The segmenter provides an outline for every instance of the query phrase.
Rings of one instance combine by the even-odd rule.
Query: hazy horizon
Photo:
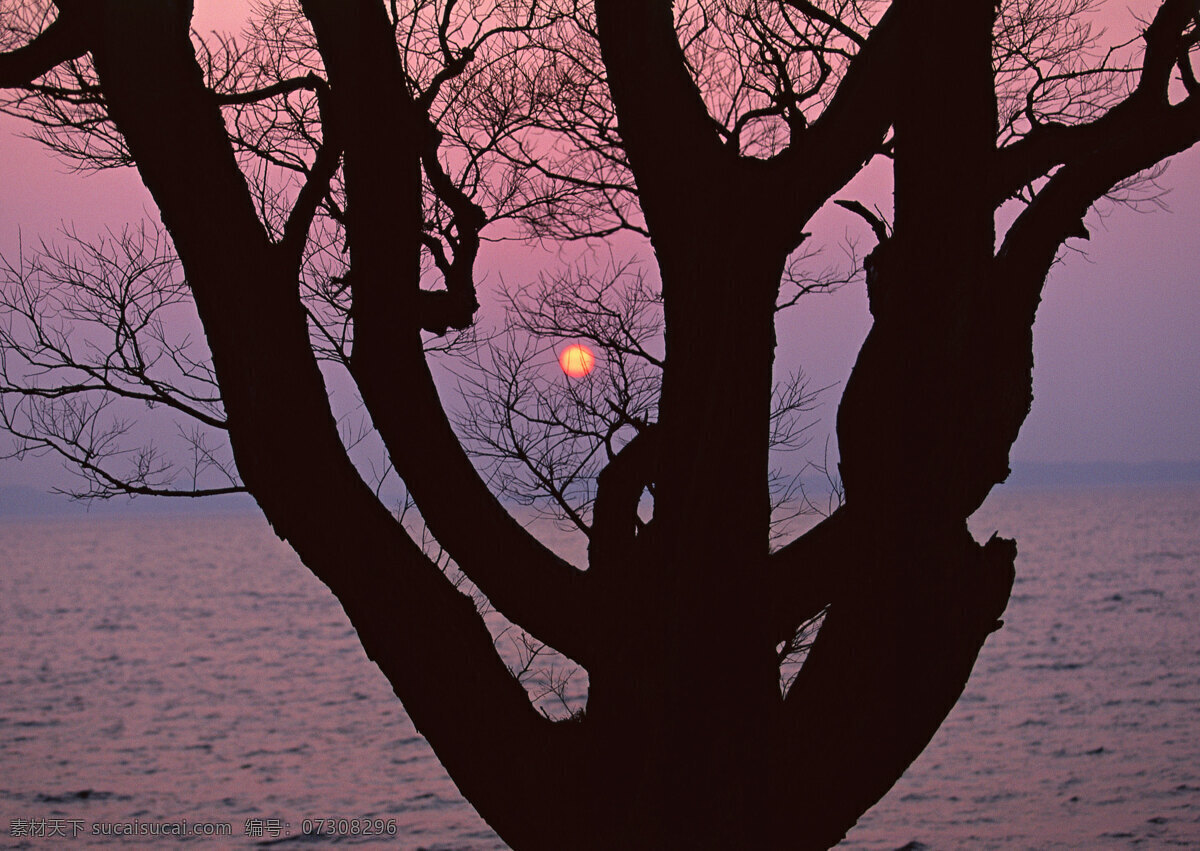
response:
[[[107,499],[78,500],[36,482],[14,483],[0,480],[0,519],[135,515],[257,513],[259,509],[251,496],[245,493],[197,498],[136,497],[118,496]],[[1118,462],[1014,462],[1012,473],[1007,481],[993,489],[993,493],[1058,488],[1118,487],[1145,487],[1179,485],[1200,485],[1200,460],[1181,461]],[[826,482],[819,476],[804,477],[807,493],[819,505],[826,494]],[[397,502],[403,497],[400,491],[381,493],[385,505]],[[530,509],[510,504],[509,510],[519,513]]]

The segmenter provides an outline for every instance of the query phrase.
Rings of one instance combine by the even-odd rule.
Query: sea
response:
[[[328,845],[414,849],[502,849],[506,847],[463,800],[362,648],[336,601],[254,512],[223,515],[115,514],[0,519],[0,847],[304,847]],[[886,797],[846,836],[845,849],[1200,848],[1200,484],[1001,489],[971,520],[978,538],[996,531],[1019,540],[1017,579],[1003,629],[988,639],[965,693],[929,746]],[[567,703],[581,701],[586,682],[578,676],[557,689]],[[499,638],[502,652],[519,662],[523,645],[508,635]],[[570,671],[542,672],[550,686],[560,684]]]

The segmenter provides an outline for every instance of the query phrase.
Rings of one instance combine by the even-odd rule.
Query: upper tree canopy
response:
[[[249,490],[277,531],[338,596],[371,654],[468,799],[516,847],[822,847],[837,841],[918,755],[956,699],[1008,600],[1016,548],[1009,541],[974,542],[964,520],[1008,473],[1008,452],[1031,405],[1032,323],[1047,272],[1067,238],[1086,237],[1086,212],[1200,138],[1196,61],[1200,0],[1149,2],[1138,38],[1107,45],[1092,0],[826,0],[515,2],[324,0],[262,4],[240,37],[197,36],[184,0],[34,0],[0,4],[0,80],[8,112],[24,117],[53,152],[84,168],[136,167],[164,226],[118,230],[98,243],[75,238],[10,262],[0,305],[0,414],[18,439],[72,459],[96,493],[179,491],[182,482],[154,449],[123,455],[125,424],[106,407],[121,397],[162,407],[188,420],[195,493]],[[807,534],[771,552],[770,447],[789,438],[785,415],[806,405],[800,382],[773,386],[776,309],[842,273],[812,273],[806,224],[831,201],[865,218],[875,242],[862,264],[874,322],[840,402],[837,421],[845,504]],[[481,299],[475,264],[484,239],[599,240],[623,233],[648,238],[658,270],[648,283],[617,264],[607,278],[580,267],[557,277],[582,282],[514,295],[518,330],[593,338],[611,357],[607,382],[589,391],[531,393],[521,346],[471,339]],[[499,613],[589,670],[587,712],[566,722],[546,719],[498,656],[477,608],[379,500],[331,406],[328,375],[353,382],[386,459],[413,499],[431,536]],[[561,560],[506,513],[468,451],[491,453],[493,482],[552,502],[589,536],[587,570]],[[480,344],[482,402],[456,434],[436,390],[427,359],[464,343]],[[889,217],[839,193],[869,162],[892,168],[895,206]],[[780,690],[780,669],[804,625],[823,614],[821,629],[794,682]],[[167,314],[194,304],[207,346],[174,337]],[[654,516],[637,514],[648,489]]]

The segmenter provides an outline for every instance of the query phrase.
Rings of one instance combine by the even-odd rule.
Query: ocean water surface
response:
[[[157,831],[185,831],[188,845],[214,847],[329,844],[430,849],[497,849],[505,847],[462,799],[357,641],[336,601],[257,516],[105,516],[0,520],[0,846],[16,847],[164,845]],[[931,744],[892,791],[847,837],[846,848],[1039,848],[1200,847],[1200,485],[1014,490],[995,494],[972,521],[980,538],[996,530],[1019,541],[1018,579],[1003,629],[988,640],[965,694]],[[563,691],[569,702],[581,700],[586,680],[576,676]],[[514,660],[522,649],[505,635],[499,647]]]

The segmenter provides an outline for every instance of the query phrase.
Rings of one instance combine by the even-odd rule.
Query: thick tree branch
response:
[[[1134,97],[1148,100],[1164,106],[1169,102],[1169,90],[1173,71],[1180,57],[1185,38],[1184,32],[1200,12],[1200,3],[1195,0],[1164,0],[1144,35],[1146,46],[1140,78]]]
[[[1019,140],[997,152],[991,175],[995,203],[1015,196],[1020,190],[1050,173],[1057,166],[1090,157],[1103,147],[1121,144],[1120,139],[1141,134],[1172,110],[1167,110],[1172,68],[1185,58],[1195,36],[1186,32],[1200,8],[1198,0],[1165,0],[1145,34],[1146,51],[1138,84],[1128,97],[1095,120],[1077,125],[1067,125],[1055,122],[1036,125]],[[1195,93],[1189,92],[1189,101],[1195,99]]]
[[[988,457],[982,458],[983,444],[970,436],[983,424],[974,422],[981,405],[949,402],[946,386],[958,386],[949,374],[984,356],[966,328],[988,327],[978,302],[981,282],[988,280],[995,245],[993,201],[979,178],[992,162],[997,131],[996,102],[990,46],[994,10],[989,0],[926,0],[911,7],[913,14],[901,20],[898,35],[904,43],[931,36],[927,17],[938,19],[937,37],[946,49],[913,57],[905,63],[906,85],[895,90],[895,209],[893,233],[872,254],[867,276],[870,307],[875,320],[838,407],[838,432],[842,458],[840,467],[848,502],[862,510],[867,499],[883,510],[914,486],[922,490],[921,512],[967,517],[1005,472],[1008,446],[988,446]],[[927,95],[934,90],[962,105],[951,124],[943,122],[943,102]],[[918,337],[910,332],[916,322],[938,330]],[[913,397],[931,400],[914,412]],[[982,470],[984,482],[973,479]]]
[[[16,324],[50,327],[21,337],[0,326],[0,356],[31,339],[8,379],[0,357],[0,420],[28,445],[72,458],[97,493],[164,491],[172,469],[151,445],[121,478],[107,460],[129,429],[89,395],[163,401],[228,431],[238,474],[196,436],[197,468],[213,461],[225,478],[191,480],[197,491],[251,490],[277,531],[339,596],[359,635],[464,793],[513,847],[558,849],[568,834],[582,847],[828,847],[901,775],[953,706],[1010,595],[1015,547],[1008,541],[974,542],[964,520],[1000,479],[1031,396],[1033,312],[1054,253],[1108,188],[1200,138],[1195,72],[1198,0],[1164,0],[1147,32],[1143,73],[1132,96],[1097,119],[1110,96],[1073,83],[1074,34],[1042,75],[1042,43],[1013,64],[1036,81],[1026,109],[998,130],[996,36],[993,0],[897,0],[893,3],[596,1],[604,69],[590,51],[552,33],[527,62],[524,37],[485,53],[479,47],[527,9],[450,0],[402,9],[396,0],[304,0],[259,32],[261,53],[230,50],[199,68],[189,36],[192,0],[60,0],[63,10],[88,9],[87,61],[25,85],[15,98],[46,126],[67,129],[59,148],[98,163],[97,138],[139,167],[177,247],[213,353],[212,371],[167,344],[138,347],[139,332],[161,343],[129,280],[70,316],[109,335],[79,361],[51,316],[67,312],[37,279],[12,304]],[[772,394],[776,308],[807,219],[884,148],[895,166],[895,228],[857,202],[836,202],[865,219],[880,242],[866,264],[873,323],[838,411],[847,505],[771,556],[770,442],[795,440],[776,413],[804,408],[802,387]],[[531,332],[598,342],[597,375],[565,382],[541,346],[492,348],[493,369],[476,363],[474,426],[451,430],[425,357],[422,333],[470,325],[478,308],[473,273],[487,211],[574,236],[629,225],[633,173],[661,274],[665,356],[637,320],[636,305],[659,304],[657,290],[614,307],[595,286],[564,278],[561,304],[541,290],[519,321]],[[537,715],[518,679],[539,650],[528,644],[515,676],[503,666],[475,604],[456,591],[356,472],[316,361],[322,355],[345,367],[361,389],[371,421],[434,538],[503,615],[589,667],[587,715],[557,726]],[[589,537],[590,572],[574,570],[527,534],[492,496],[470,461],[490,455],[529,469],[516,488],[554,501]],[[824,625],[793,685],[780,694],[780,652],[818,612]],[[31,45],[0,57],[0,82],[24,76],[55,57],[53,27]],[[995,207],[1031,183],[1038,189],[995,254]],[[825,8],[887,8],[868,38]],[[575,152],[540,163],[547,128],[576,143]],[[1090,2],[1049,0],[1049,32]],[[422,290],[422,262],[431,254],[446,288]],[[551,210],[538,175],[570,184]],[[649,487],[655,518],[642,523],[637,508]],[[215,95],[233,77],[261,88]],[[998,154],[995,143],[1030,127],[1028,135]],[[50,90],[63,73],[76,75],[77,88]],[[1047,90],[1066,79],[1065,108]],[[53,278],[80,292],[79,277]]]
[[[1171,105],[1168,98],[1171,74],[1177,62],[1192,46],[1200,0],[1164,0],[1145,34],[1146,49],[1141,76],[1136,91],[1098,120],[1082,126],[1036,128],[1025,140],[998,154],[1001,192],[1013,192],[1018,181],[1028,182],[1061,165],[1008,230],[997,256],[997,286],[1001,288],[1003,301],[1020,321],[1032,320],[1048,270],[1066,238],[1088,236],[1083,220],[1091,206],[1121,182],[1200,142],[1200,94],[1190,94],[1182,103]]]
[[[320,146],[306,179],[287,218],[279,244],[282,251],[297,265],[302,257],[309,231],[321,201],[328,195],[331,183],[340,165],[342,149],[336,140],[327,137]]]
[[[709,181],[696,179],[700,173],[712,178],[735,163],[737,154],[723,145],[696,83],[691,76],[674,25],[670,0],[596,0],[595,6],[600,44],[611,93],[617,111],[622,142],[638,180],[643,206],[651,217],[659,195],[691,198],[702,192]]]
[[[872,30],[851,62],[830,103],[809,128],[794,128],[790,146],[770,161],[765,180],[772,189],[811,213],[826,199],[843,186],[882,148],[887,131],[894,119],[894,102],[902,66],[901,60],[909,48],[902,35],[903,19],[911,4],[893,3]],[[803,227],[802,217],[796,216],[796,228]],[[815,170],[812,165],[819,162],[822,166]]]
[[[637,512],[643,491],[653,484],[657,437],[655,426],[650,425],[633,437],[598,475],[593,513],[593,521],[589,550],[589,564],[592,569],[607,573],[630,566],[629,558],[640,523]]]
[[[1116,133],[1117,125],[1107,125],[1113,131],[1104,135],[1103,140],[1062,167],[1038,193],[1033,201],[1011,226],[997,255],[997,284],[1008,292],[1006,299],[1030,319],[1037,306],[1045,277],[1062,243],[1069,237],[1087,235],[1082,220],[1092,205],[1119,183],[1196,144],[1200,139],[1200,97],[1193,95],[1181,104],[1141,112],[1139,121],[1130,121]]]
[[[895,99],[895,227],[873,255],[870,298],[875,322],[857,360],[837,414],[846,507],[780,554],[782,565],[802,561],[813,565],[793,579],[797,609],[783,627],[829,603],[821,630],[785,700],[784,713],[793,726],[789,754],[808,768],[789,789],[808,848],[834,845],[863,811],[879,799],[923,749],[961,693],[985,637],[994,629],[1010,594],[1014,552],[1004,541],[981,547],[971,538],[965,520],[1007,470],[1007,452],[1027,411],[1028,355],[1027,326],[1010,327],[981,296],[992,277],[995,205],[979,176],[991,161],[998,129],[991,49],[994,7],[990,0],[930,0],[907,7],[927,14],[906,19],[899,35],[906,44],[933,38],[942,49],[906,59],[904,84]],[[943,105],[933,90],[960,106],[951,125],[942,121]],[[820,560],[831,548],[838,554],[833,566]]]
[[[800,626],[861,581],[857,571],[856,551],[867,536],[863,524],[856,523],[851,512],[843,506],[802,535],[773,554],[770,559],[772,590],[771,632],[776,643],[789,640]]]
[[[826,848],[837,843],[865,810],[881,798],[927,744],[961,694],[985,638],[996,629],[1012,588],[1015,548],[1011,541],[994,538],[985,546],[976,545],[965,528],[928,535],[900,519],[896,525],[873,523],[871,535],[857,546],[863,572],[858,581],[831,605],[817,639],[785,700],[785,711],[794,732],[785,754],[806,769],[788,776],[787,799],[796,805],[788,814],[794,825],[797,848]]]
[[[189,2],[129,3],[103,2],[103,25],[94,37],[92,54],[114,118],[125,137],[177,247],[205,326],[228,414],[232,444],[243,479],[278,532],[341,600],[367,651],[391,681],[417,727],[426,735],[469,799],[485,788],[489,820],[504,834],[510,819],[533,799],[559,803],[562,773],[572,762],[550,724],[534,711],[522,687],[504,666],[474,605],[426,558],[358,476],[344,452],[310,345],[305,313],[297,295],[297,269],[281,262],[257,218],[232,152],[218,108],[206,90],[188,38]],[[496,774],[513,763],[527,765],[531,771],[500,780]]]
[[[80,57],[87,52],[87,36],[92,15],[87,0],[59,0],[59,15],[46,29],[28,44],[7,53],[0,53],[0,87],[17,87],[28,85],[60,64]]]
[[[323,137],[312,165],[285,224],[280,242],[280,248],[294,265],[300,266],[309,231],[321,201],[328,196],[331,184],[340,166],[343,152],[342,142],[333,110],[327,84],[322,80],[317,88],[319,108],[322,120]]]
[[[584,574],[557,556],[521,527],[488,491],[450,427],[424,358],[420,337],[419,249],[422,226],[420,165],[427,127],[401,80],[395,42],[382,4],[366,0],[350,4],[319,0],[306,0],[302,7],[314,27],[329,73],[344,153],[355,336],[351,370],[395,466],[435,537],[500,612],[543,642],[576,659],[586,658],[595,623],[584,593]]]
[[[479,307],[474,282],[474,266],[480,246],[480,233],[487,220],[484,211],[451,179],[438,160],[440,134],[426,122],[421,161],[426,175],[436,195],[451,211],[454,233],[453,258],[446,258],[439,245],[434,258],[440,258],[438,265],[443,274],[446,289],[443,299],[440,293],[424,293],[420,307],[422,328],[436,334],[443,334],[450,328],[461,330],[470,326]]]

